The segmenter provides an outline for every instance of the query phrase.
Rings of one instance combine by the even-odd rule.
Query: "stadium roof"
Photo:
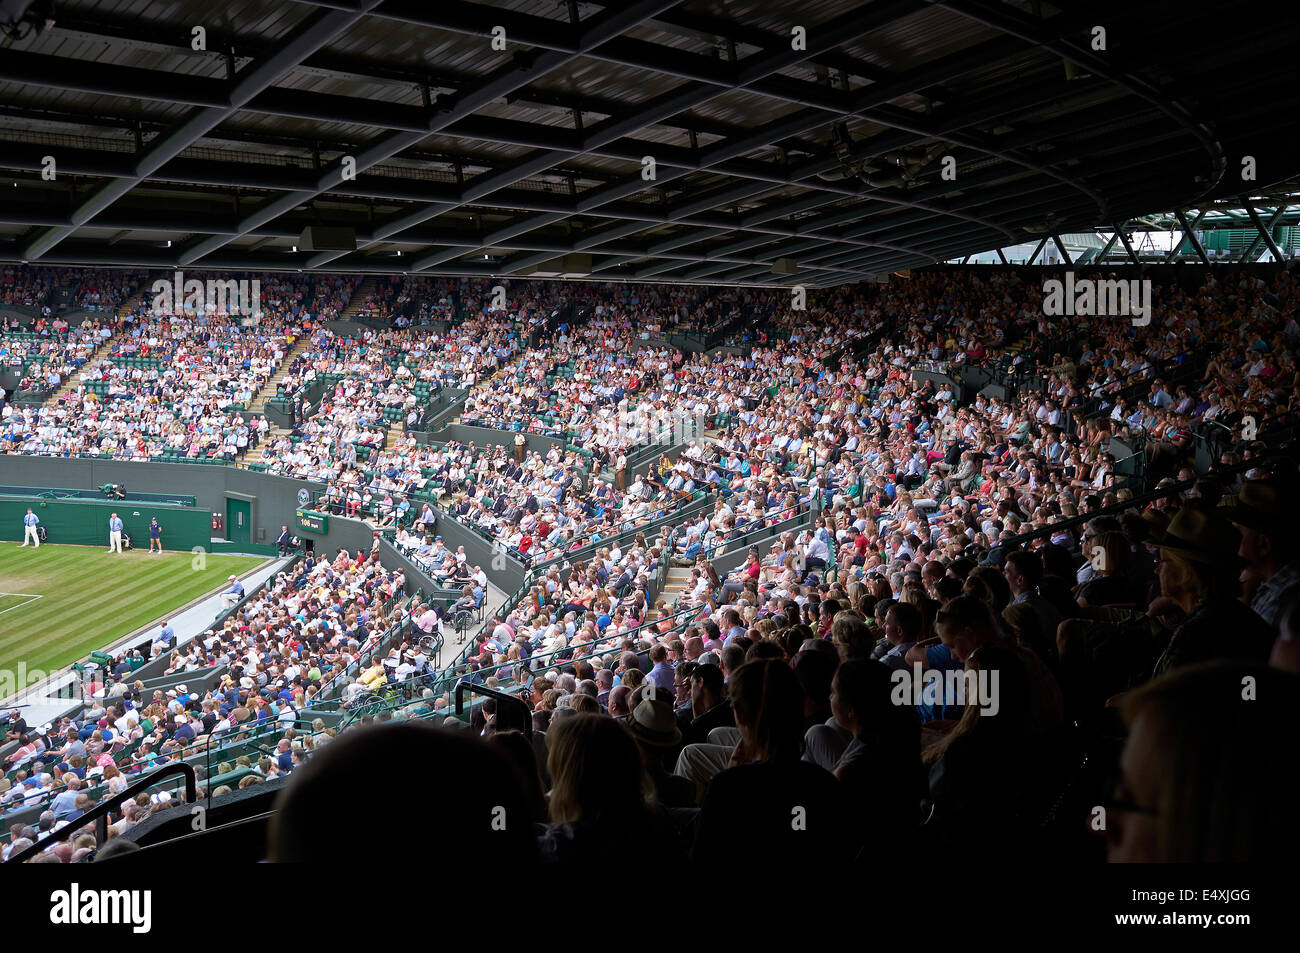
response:
[[[1054,234],[1112,227],[1132,217],[1233,196],[1300,173],[1300,157],[1284,148],[1299,123],[1289,33],[1249,4],[1237,18],[1220,5],[1167,2],[1063,4],[990,0],[737,0],[629,0],[602,4],[561,0],[233,0],[215,10],[208,0],[0,0],[0,10],[25,16],[0,43],[0,260],[93,265],[522,276],[530,274],[681,282],[834,285]],[[352,230],[356,250],[319,250],[330,226]]]

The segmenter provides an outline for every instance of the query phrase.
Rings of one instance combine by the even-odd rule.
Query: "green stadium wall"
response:
[[[209,552],[272,554],[282,524],[294,531],[299,492],[306,488],[313,496],[324,491],[322,484],[224,466],[28,456],[0,455],[0,485],[31,487],[97,488],[106,483],[124,483],[131,492],[187,493],[197,499],[202,539],[183,548],[201,545]],[[526,572],[515,558],[507,556],[501,569],[494,568],[492,542],[449,518],[439,516],[436,530],[452,550],[464,544],[470,562],[484,567],[493,583],[507,593],[517,590]],[[317,552],[332,556],[339,546],[354,552],[371,548],[374,531],[362,521],[330,516],[327,534],[297,533],[302,538],[314,540]],[[227,498],[251,502],[252,543],[211,541],[211,514],[224,514]],[[134,542],[147,550],[147,527],[150,514],[140,504],[115,501]],[[22,539],[22,515],[30,504],[45,524],[48,517],[31,501],[16,500],[18,510],[0,513],[0,540]],[[82,518],[91,522],[89,542],[107,547],[107,521],[114,505],[107,501],[108,511]],[[171,537],[174,528],[160,515],[165,531],[164,546],[181,549],[181,541]],[[128,518],[138,509],[143,519],[138,531]],[[403,567],[413,586],[421,584],[409,564]],[[70,542],[48,527],[49,542]],[[162,506],[169,516],[177,510]],[[402,563],[390,558],[389,565]]]
[[[202,509],[127,501],[64,501],[35,498],[0,498],[0,540],[22,541],[24,533],[23,517],[30,506],[46,530],[48,543],[108,546],[110,515],[116,511],[136,548],[148,549],[150,518],[157,518],[163,529],[163,545],[170,550],[191,550],[195,547],[210,548],[211,526],[209,513]]]

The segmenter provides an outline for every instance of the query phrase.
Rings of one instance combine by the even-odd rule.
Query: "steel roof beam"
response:
[[[1271,221],[1268,227],[1263,224],[1254,206],[1247,197],[1243,195],[1242,202],[1257,230],[1259,237],[1263,239],[1276,262],[1281,262],[1286,259],[1275,242],[1271,233],[1273,225]],[[1286,208],[1286,205],[1281,205],[1274,217],[1274,223]],[[1256,243],[1252,241],[1252,250]]]
[[[79,204],[72,214],[72,226],[47,229],[24,245],[23,257],[30,261],[39,259],[79,227],[92,221],[96,215],[145,180],[167,162],[194,144],[240,110],[257,94],[281,79],[313,52],[327,45],[364,17],[366,11],[376,6],[380,0],[365,0],[350,11],[321,11],[311,14],[267,59],[250,64],[232,80],[224,103],[199,108],[167,134],[153,141],[136,160],[132,177],[113,180],[103,184]]]
[[[589,129],[583,139],[582,151],[597,148],[669,115],[697,106],[718,96],[752,84],[763,77],[809,58],[819,50],[839,45],[923,7],[919,0],[895,0],[875,4],[846,24],[839,24],[829,41],[811,40],[807,50],[793,50],[787,46],[755,63],[752,58],[739,62],[726,86],[683,87],[664,94],[627,116],[612,117]],[[754,132],[706,151],[718,157],[715,162],[738,157],[773,141],[768,131],[775,124],[782,137],[801,134],[825,123],[806,114],[801,124],[788,120],[762,127],[763,133]],[[543,168],[572,157],[566,152],[551,152],[498,172],[467,189],[462,204],[483,197],[499,186],[513,184]],[[546,215],[511,225],[507,230],[485,237],[483,248],[502,243],[525,231],[551,224],[565,216]],[[646,189],[646,182],[638,177],[596,192],[603,194],[601,204]],[[390,224],[395,233],[449,209],[435,207],[414,212]],[[439,252],[417,259],[412,270],[423,270],[459,257],[459,253]],[[669,171],[655,180],[659,186],[686,175],[685,170]],[[591,192],[578,200],[580,212],[591,198]],[[332,259],[321,255],[312,267],[318,267]]]
[[[1194,231],[1194,226],[1189,224],[1184,211],[1181,209],[1177,209],[1175,214],[1184,232],[1184,239],[1189,239],[1197,255],[1206,266],[1210,264],[1208,257],[1202,244]]]
[[[548,51],[521,55],[513,65],[499,70],[477,87],[457,95],[449,105],[439,105],[424,131],[392,133],[355,156],[355,172],[359,174],[476,111],[496,99],[536,81],[542,76],[568,66],[582,55],[643,21],[647,17],[670,7],[681,0],[642,0],[616,12],[600,15],[579,31],[565,31],[575,37],[572,52]],[[246,234],[281,214],[320,196],[342,181],[342,163],[331,163],[313,187],[284,196],[265,204],[240,222],[241,234]],[[212,236],[183,251],[178,257],[179,264],[191,265],[230,241],[226,236]]]

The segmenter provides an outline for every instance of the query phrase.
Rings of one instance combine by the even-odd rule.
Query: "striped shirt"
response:
[[[1288,588],[1300,580],[1300,558],[1288,563],[1258,587],[1250,603],[1251,608],[1266,622],[1274,626],[1278,625],[1277,613],[1280,606],[1282,596]]]

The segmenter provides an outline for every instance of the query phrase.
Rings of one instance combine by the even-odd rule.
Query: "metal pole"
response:
[[[1254,206],[1248,201],[1243,201],[1253,223],[1267,246],[1275,261],[1280,262],[1284,260],[1282,253],[1271,236],[1271,227],[1266,227],[1262,222]],[[1274,217],[1274,221],[1286,207],[1282,206]]]
[[[1056,234],[1052,234],[1052,239],[1067,266],[1073,265],[1073,262],[1061,238]]]
[[[1116,233],[1124,247],[1131,261],[1135,265],[1140,265],[1141,263],[1130,242],[1127,235],[1122,228],[1124,223],[1120,223],[1115,226]]]
[[[1190,241],[1196,253],[1203,263],[1208,266],[1210,262],[1203,246],[1193,230],[1193,226],[1189,224],[1185,214],[1182,210],[1176,210],[1176,216],[1184,232],[1184,239]]]

